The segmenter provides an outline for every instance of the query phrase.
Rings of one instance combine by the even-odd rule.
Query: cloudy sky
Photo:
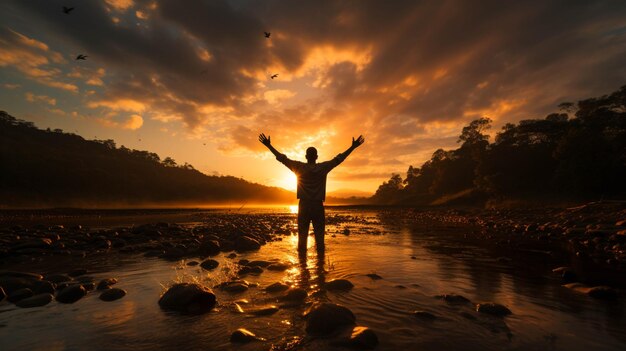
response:
[[[435,149],[455,147],[461,127],[481,115],[493,118],[496,130],[507,122],[542,117],[555,110],[558,103],[610,93],[626,83],[626,1],[356,1],[285,1],[63,0],[20,0],[0,2],[0,109],[43,128],[60,128],[90,139],[113,139],[120,145],[157,152],[161,157],[170,156],[181,164],[187,162],[206,173],[232,175],[263,184],[293,187],[293,178],[256,139],[260,131],[270,135],[276,148],[293,158],[303,160],[306,147],[317,146],[321,159],[331,158],[348,147],[352,136],[365,135],[366,143],[329,176],[328,190],[350,189],[373,192],[393,172],[404,173],[409,165],[421,165]],[[88,55],[86,60],[74,60],[78,54]],[[65,15],[63,6],[75,8]]]

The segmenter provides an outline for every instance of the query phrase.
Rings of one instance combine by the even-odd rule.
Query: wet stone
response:
[[[277,283],[274,283],[265,288],[266,291],[272,293],[284,291],[288,289],[289,289],[289,285],[279,282],[275,282]]]
[[[278,262],[279,263],[273,263],[268,266],[267,267],[268,270],[273,271],[284,271],[290,268],[292,266],[290,265],[291,264]]]
[[[56,300],[62,303],[73,303],[79,300],[86,295],[86,289],[81,285],[71,285],[66,287],[57,293]]]
[[[208,259],[204,261],[199,265],[204,269],[207,270],[211,270],[216,268],[219,266],[219,262],[213,259]]]
[[[318,336],[329,335],[345,327],[355,324],[356,318],[352,312],[347,308],[340,305],[329,303],[321,303],[310,308],[305,315],[307,321],[306,326],[306,331],[308,335]]]
[[[172,286],[162,295],[158,302],[160,307],[165,310],[171,310],[189,314],[200,314],[208,312],[216,305],[216,296],[207,288],[198,284],[180,283]]]
[[[367,274],[365,275],[373,280],[379,280],[383,279],[380,275],[373,273],[369,273],[371,274]]]
[[[373,349],[378,345],[379,341],[377,336],[375,332],[369,328],[360,326],[353,328],[350,338],[349,346],[358,350],[369,349]]]
[[[14,291],[10,294],[8,296],[7,300],[10,302],[15,303],[26,298],[33,296],[33,292],[31,289],[27,288],[22,288]]]
[[[97,290],[102,290],[109,289],[111,285],[113,285],[117,283],[118,282],[116,278],[105,278],[107,279],[102,279],[97,285]]]
[[[125,296],[126,295],[126,291],[122,289],[118,288],[112,288],[105,291],[100,294],[99,299],[103,301],[112,301],[117,300]]]
[[[297,302],[302,301],[308,296],[306,290],[302,289],[304,288],[293,287],[287,290],[285,294],[280,298],[283,300],[293,302]]]
[[[17,306],[21,308],[30,308],[43,306],[48,304],[53,300],[53,295],[49,293],[41,293],[21,300],[16,303]]]
[[[470,300],[461,295],[455,294],[444,294],[442,295],[437,295],[436,297],[443,300],[448,303],[453,304],[466,304],[470,302]]]
[[[512,312],[506,307],[500,304],[489,302],[491,303],[481,303],[476,305],[476,312],[484,313],[499,317],[503,317],[511,314]]]
[[[254,341],[264,341],[265,339],[257,337],[255,334],[245,329],[241,328],[240,328],[231,334],[230,341],[233,343],[246,343]]]
[[[345,279],[335,279],[327,282],[324,286],[327,290],[334,291],[346,291],[352,289],[354,286],[349,280]]]
[[[267,316],[272,315],[279,311],[279,307],[272,305],[248,311],[249,314],[257,316]]]

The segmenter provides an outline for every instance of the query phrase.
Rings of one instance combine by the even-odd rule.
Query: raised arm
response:
[[[328,162],[329,167],[328,171],[333,168],[337,166],[341,163],[358,147],[364,143],[364,139],[362,135],[361,135],[355,140],[353,136],[351,146],[345,151],[336,156],[333,160],[329,161]]]
[[[264,132],[259,135],[259,141],[269,149],[277,158],[281,156],[282,154],[278,151],[271,145],[271,141],[270,136],[265,136]]]
[[[362,135],[358,135],[360,136],[355,140],[353,136],[352,141],[352,143],[350,147],[344,152],[341,154],[344,155],[344,158],[348,156],[351,152],[364,143],[364,139]]]

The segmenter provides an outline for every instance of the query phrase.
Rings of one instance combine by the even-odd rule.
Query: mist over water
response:
[[[185,265],[189,260],[172,262],[135,255],[113,254],[89,257],[82,260],[67,258],[32,263],[18,267],[2,267],[8,269],[46,273],[85,268],[96,278],[116,277],[128,294],[119,301],[103,302],[93,293],[71,305],[52,303],[41,308],[21,309],[6,303],[0,304],[0,349],[5,350],[31,350],[114,349],[153,350],[158,349],[265,350],[292,337],[304,337],[305,321],[301,316],[307,306],[284,307],[272,316],[254,317],[237,313],[233,302],[244,299],[250,303],[240,305],[246,310],[279,304],[275,294],[266,293],[263,288],[279,280],[302,287],[308,291],[307,304],[328,301],[344,305],[354,312],[358,325],[371,327],[381,340],[377,350],[620,350],[626,347],[625,309],[621,301],[613,302],[599,301],[562,287],[559,280],[548,273],[554,264],[548,257],[538,256],[523,260],[501,261],[490,251],[452,239],[462,237],[467,228],[447,225],[407,226],[398,221],[395,211],[330,210],[325,255],[319,256],[313,248],[314,238],[309,236],[309,250],[306,258],[299,258],[296,252],[297,236],[286,235],[283,240],[269,243],[256,252],[241,254],[231,260],[223,253],[214,258],[221,264],[212,272]],[[186,316],[164,312],[156,305],[160,295],[174,282],[199,282],[211,287],[233,277],[239,259],[288,261],[294,265],[284,272],[265,271],[258,276],[248,275],[243,279],[260,285],[238,295],[215,289],[219,305],[212,311],[200,316]],[[472,305],[450,305],[433,296],[447,293],[461,294],[474,303],[492,301],[506,305],[514,314],[502,319],[476,314]],[[238,328],[246,328],[269,341],[244,345],[230,344],[229,335]],[[332,292],[322,289],[323,283],[336,278],[346,278],[356,286],[349,292]],[[326,339],[306,339],[299,349],[307,350],[334,349]],[[435,321],[420,321],[411,314],[417,310],[426,311],[438,316]],[[281,210],[255,209],[245,213],[292,213],[288,207]],[[335,215],[348,216],[350,220],[335,225],[332,219]],[[383,279],[375,280],[365,274],[378,274]],[[185,225],[198,225],[190,219]]]

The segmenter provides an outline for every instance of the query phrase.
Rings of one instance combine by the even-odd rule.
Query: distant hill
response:
[[[162,160],[157,154],[146,151],[135,150],[117,146],[113,140],[86,140],[78,135],[65,133],[61,130],[40,130],[33,123],[16,119],[4,111],[0,112],[0,208],[27,207],[101,207],[132,206],[175,206],[236,203],[289,203],[295,200],[294,194],[281,188],[263,186],[230,176],[208,176],[196,170],[190,165],[178,165],[169,156]]]

